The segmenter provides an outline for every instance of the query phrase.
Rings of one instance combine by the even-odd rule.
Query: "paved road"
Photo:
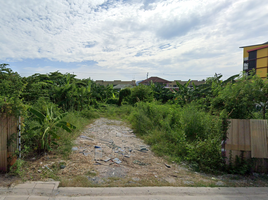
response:
[[[99,200],[101,199],[106,200],[120,199],[129,200],[135,199],[142,200],[183,200],[210,200],[214,199],[219,200],[232,200],[236,199],[257,200],[268,200],[268,188],[264,187],[237,188],[227,187],[214,188],[202,187],[197,188],[191,187],[138,187],[96,188],[84,188],[78,187],[58,188],[59,182],[32,182],[30,183],[24,183],[11,188],[0,188],[0,200],[62,200],[77,199],[82,200],[86,199]]]

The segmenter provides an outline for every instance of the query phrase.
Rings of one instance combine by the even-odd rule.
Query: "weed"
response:
[[[89,176],[90,177],[94,177],[98,174],[96,172],[92,171],[88,171],[85,175]]]
[[[24,169],[26,164],[25,161],[21,160],[22,159],[17,159],[15,163],[11,166],[10,170],[10,174],[15,175],[17,175],[24,180],[25,169],[24,171]]]

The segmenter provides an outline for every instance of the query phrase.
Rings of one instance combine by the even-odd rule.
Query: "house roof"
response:
[[[240,48],[251,47],[252,46],[263,45],[268,44],[268,41],[262,44],[258,44],[245,46],[239,47]]]
[[[146,79],[139,83],[143,84],[150,83],[152,81],[154,83],[172,83],[170,81],[157,77],[151,77],[147,79]]]
[[[113,89],[123,89],[129,87],[130,88],[134,86],[130,84],[119,84],[115,86],[114,85]]]

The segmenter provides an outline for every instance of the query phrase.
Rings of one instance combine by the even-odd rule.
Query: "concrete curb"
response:
[[[67,188],[58,188],[57,193],[53,194],[56,195],[61,196],[64,194],[67,196],[123,196],[132,195],[136,196],[151,195],[174,195],[178,196],[189,195],[193,196],[214,195],[239,195],[243,194],[252,195],[268,195],[268,188],[264,187],[246,188],[233,188],[223,187],[219,188],[195,187],[129,187],[121,188],[123,187],[99,188],[92,188],[70,187]]]
[[[252,187],[248,188],[242,187],[221,187],[217,188],[201,187],[126,187],[94,188],[74,187],[58,188],[59,182],[26,182],[26,183],[18,185],[12,188],[0,188],[0,200],[25,199],[30,200],[39,199],[37,200],[75,199],[135,199],[139,198],[139,200],[148,199],[213,199],[213,197],[217,199],[231,198],[232,199],[265,199],[268,195],[268,188],[264,187]]]

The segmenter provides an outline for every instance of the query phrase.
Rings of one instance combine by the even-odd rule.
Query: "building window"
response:
[[[253,51],[249,52],[248,69],[249,70],[256,69],[256,63],[257,55],[257,51]]]

